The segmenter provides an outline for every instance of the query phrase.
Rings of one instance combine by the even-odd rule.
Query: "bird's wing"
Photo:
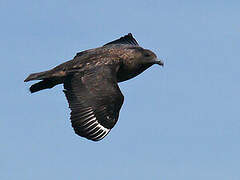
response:
[[[131,33],[129,33],[129,34],[122,37],[116,40],[110,42],[104,45],[105,46],[115,44],[125,44],[139,46],[138,42],[135,40]]]
[[[120,109],[124,101],[124,97],[121,92],[118,86],[116,78],[116,72],[114,68],[107,66],[102,66],[88,72],[81,73],[77,73],[65,80],[64,87],[65,88],[64,92],[67,98],[71,112],[71,122],[74,129],[75,133],[81,136],[91,140],[96,141],[100,140],[106,136],[116,123],[118,119]]]

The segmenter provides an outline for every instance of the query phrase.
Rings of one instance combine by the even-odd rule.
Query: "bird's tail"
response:
[[[24,81],[25,82],[31,81],[34,80],[43,80],[39,82],[34,84],[30,87],[30,92],[32,93],[45,89],[51,88],[58,84],[62,83],[64,81],[59,77],[54,77],[52,72],[50,71],[45,71],[43,72],[30,74]]]
[[[27,82],[33,80],[41,80],[45,78],[47,78],[47,77],[49,73],[49,71],[43,71],[45,72],[34,73],[29,75],[24,81],[25,82]]]
[[[51,88],[58,84],[60,84],[55,81],[50,79],[47,79],[43,80],[39,82],[32,85],[29,89],[31,93],[32,93],[45,89]]]

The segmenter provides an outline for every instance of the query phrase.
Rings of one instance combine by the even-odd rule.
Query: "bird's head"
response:
[[[162,60],[158,59],[155,53],[150,50],[139,47],[135,47],[137,48],[134,48],[134,55],[135,63],[139,64],[140,65],[147,66],[149,67],[154,64],[157,64],[161,66],[164,66],[164,64]]]
[[[140,52],[141,56],[140,58],[142,63],[144,64],[147,63],[145,64],[150,64],[154,65],[152,64],[157,64],[161,66],[164,66],[164,64],[162,60],[158,59],[155,53],[150,50],[146,49],[142,49]]]
[[[155,64],[162,66],[164,65],[163,61],[162,61],[157,58],[156,54],[149,50],[138,46],[132,47],[133,46],[130,47],[125,49],[124,51],[125,52],[121,54],[123,61],[122,60],[123,63],[118,72],[118,82],[124,81],[132,78],[136,76],[144,71],[150,67]]]

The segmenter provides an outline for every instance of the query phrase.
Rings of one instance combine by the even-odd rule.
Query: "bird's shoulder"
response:
[[[125,61],[133,56],[134,49],[142,49],[138,44],[136,40],[133,37],[131,33],[128,34],[116,40],[110,42],[100,47],[86,50],[77,53],[72,60],[66,62],[54,68],[56,70],[72,72],[73,71],[79,71],[79,70],[83,71],[91,69],[93,69],[96,67],[108,65],[117,65],[121,64],[123,60]]]
[[[110,65],[117,64],[121,63],[123,53],[124,54],[128,54],[129,48],[133,46],[132,45],[114,44],[106,46],[105,46],[93,49],[91,49],[77,53],[75,57],[73,58],[72,63],[72,68],[83,68],[83,67],[88,69],[92,67],[106,65]]]

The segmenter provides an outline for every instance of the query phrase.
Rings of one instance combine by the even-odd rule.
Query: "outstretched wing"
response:
[[[129,34],[122,37],[116,40],[110,42],[104,45],[105,46],[113,44],[126,44],[130,45],[139,46],[138,42],[135,40],[131,33],[129,33]]]
[[[64,92],[67,98],[71,112],[71,122],[74,129],[75,133],[81,136],[91,140],[96,141],[100,140],[105,137],[114,126],[118,119],[120,109],[123,103],[124,98],[117,84],[116,75],[116,69],[109,66],[103,66],[94,69],[87,72],[81,73],[76,73],[70,77],[65,80],[64,85]]]

